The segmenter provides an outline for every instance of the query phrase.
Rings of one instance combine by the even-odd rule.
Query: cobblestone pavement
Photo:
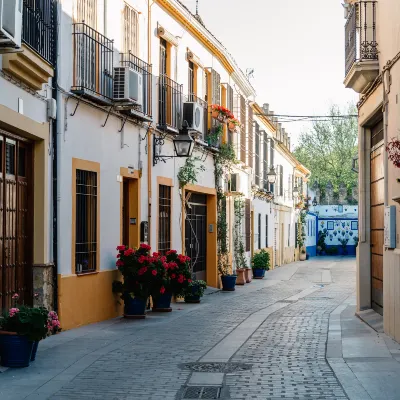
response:
[[[167,315],[149,313],[145,321],[128,321],[118,319],[66,332],[48,339],[40,344],[37,360],[27,369],[6,371],[0,375],[0,400],[39,399],[72,399],[149,400],[154,399],[173,400],[185,398],[215,398],[204,385],[211,384],[221,387],[220,399],[349,399],[326,359],[326,350],[330,313],[355,293],[355,259],[325,258],[290,265],[270,272],[264,281],[255,281],[230,293],[219,292],[206,296],[200,305],[175,304],[173,312]],[[192,368],[196,373],[186,367],[186,363],[193,363]],[[190,386],[199,386],[198,392]]]

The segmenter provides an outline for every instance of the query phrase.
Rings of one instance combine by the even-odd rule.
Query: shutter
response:
[[[288,190],[288,196],[289,200],[292,200],[293,198],[293,175],[291,174],[289,174],[289,178],[288,185],[289,183]]]
[[[298,224],[296,221],[295,226],[295,248],[299,247],[298,246]]]
[[[234,111],[233,108],[234,108],[233,103],[233,89],[228,83],[227,86],[227,104],[227,108],[231,111],[233,112]]]
[[[250,199],[245,199],[245,251],[247,252],[251,250],[251,203]]]
[[[260,137],[259,124],[255,122],[255,181],[256,185],[260,186],[260,146],[261,142]]]
[[[283,167],[281,164],[280,169],[280,187],[279,192],[280,190],[280,196],[283,196]]]
[[[265,247],[268,248],[268,215],[266,215],[265,222],[266,237],[265,238]]]
[[[268,133],[264,132],[262,144],[263,144],[263,153],[262,157],[263,163],[262,161],[263,171],[263,188],[266,190],[270,190],[269,188],[268,177],[267,175],[269,171],[268,158],[268,145],[267,134]]]
[[[274,140],[271,140],[270,145],[270,165],[273,166],[274,166],[274,151],[275,153],[274,144],[275,143]]]
[[[240,140],[240,161],[242,161],[245,165],[246,163],[246,111],[246,106],[245,99],[241,94],[240,96],[240,121],[241,125]]]
[[[211,79],[212,81],[211,86],[212,94],[211,92],[212,100],[211,104],[216,104],[220,105],[221,103],[221,94],[220,85],[221,79],[219,74],[213,69],[211,71]]]
[[[248,109],[248,138],[248,160],[249,158],[248,164],[250,168],[253,168],[254,160],[254,138],[253,117],[253,110],[251,106],[249,104]]]

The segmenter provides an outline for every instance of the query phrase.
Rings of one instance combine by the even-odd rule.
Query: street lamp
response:
[[[153,165],[155,165],[160,161],[166,162],[165,160],[167,159],[179,157],[179,158],[183,157],[187,158],[191,156],[193,151],[195,142],[189,134],[187,121],[185,120],[182,125],[182,129],[180,130],[178,135],[173,138],[173,143],[174,147],[175,155],[168,156],[160,154],[162,147],[165,143],[166,133],[164,136],[154,137],[153,144],[154,149],[153,156]]]
[[[271,165],[269,172],[267,174],[268,182],[271,184],[275,184],[277,176],[276,171],[275,173],[275,168],[272,166]]]
[[[299,194],[299,190],[297,184],[295,187],[294,185],[293,192],[294,197],[297,197]]]

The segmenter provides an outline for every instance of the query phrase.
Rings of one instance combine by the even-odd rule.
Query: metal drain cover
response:
[[[252,364],[238,363],[220,363],[216,362],[212,363],[204,363],[198,362],[196,363],[188,363],[183,365],[183,368],[196,372],[213,372],[228,373],[232,373],[238,371],[246,371],[252,368]]]
[[[219,387],[194,386],[193,386],[185,388],[185,389],[183,393],[182,399],[218,399],[220,398],[221,388]]]

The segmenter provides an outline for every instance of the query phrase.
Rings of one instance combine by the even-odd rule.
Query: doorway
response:
[[[122,230],[122,244],[132,248],[138,247],[140,242],[139,237],[139,213],[138,180],[133,178],[123,177],[122,188],[122,218],[121,222]]]

